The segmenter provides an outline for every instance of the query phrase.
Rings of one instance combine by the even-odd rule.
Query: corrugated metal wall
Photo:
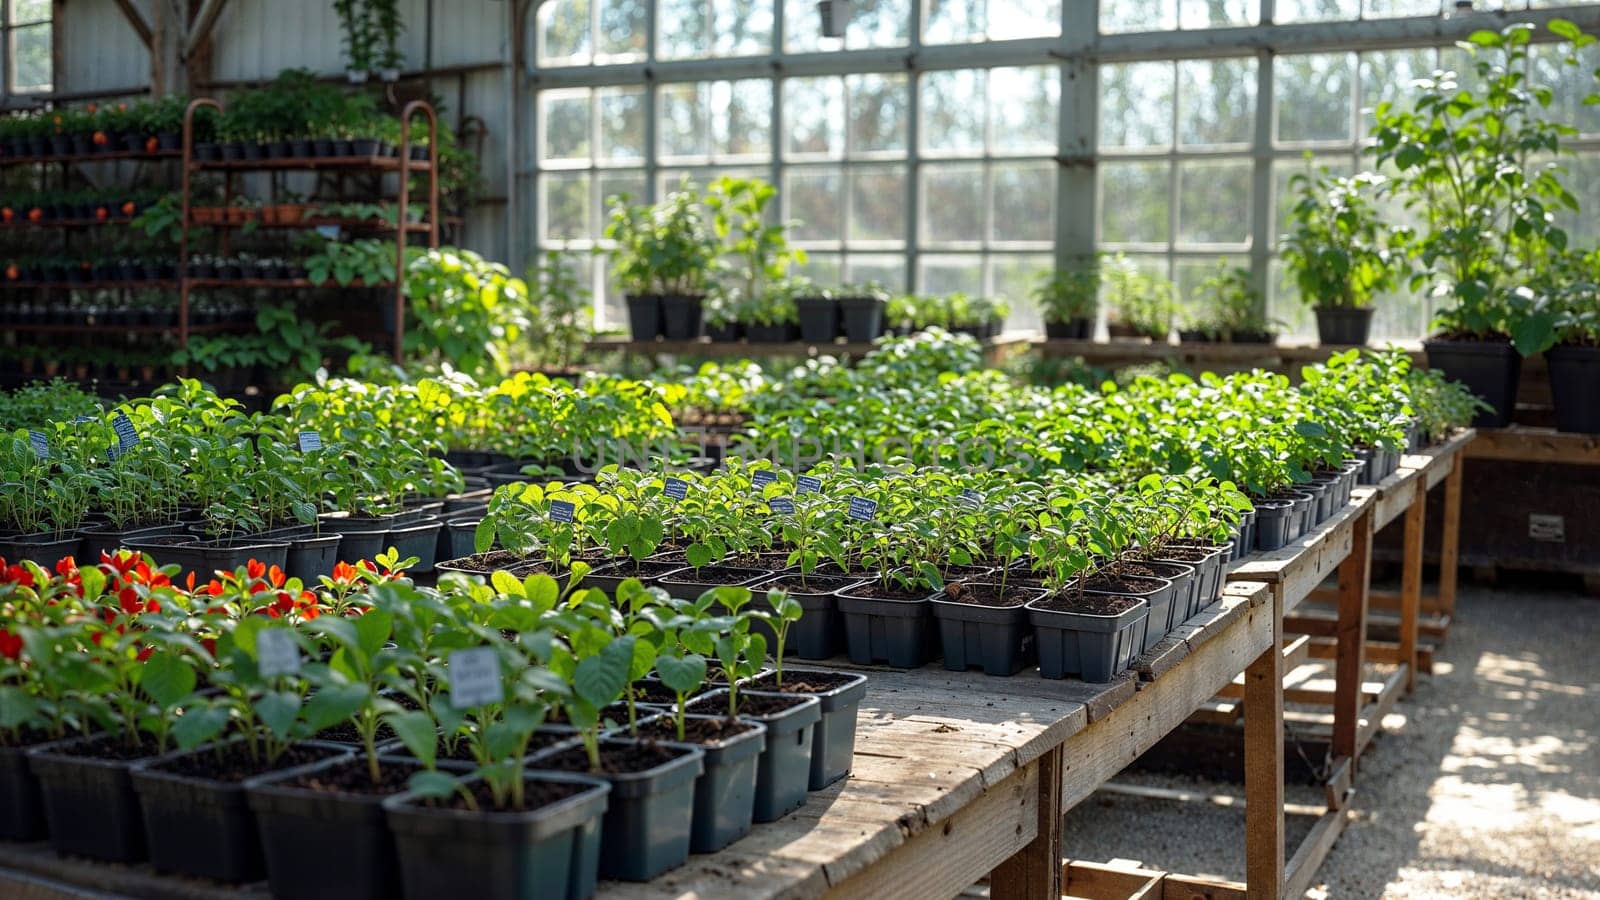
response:
[[[330,0],[229,0],[213,30],[212,77],[221,82],[268,80],[285,68],[306,68],[331,75],[344,70],[341,30]],[[71,93],[120,90],[149,84],[150,55],[113,0],[76,0],[58,6],[59,61],[58,90]],[[480,147],[487,202],[470,212],[461,243],[498,260],[508,258],[512,240],[504,226],[503,205],[495,199],[506,196],[504,139],[510,120],[504,70],[490,69],[436,77],[433,88],[442,101],[441,127],[457,127],[465,117],[475,117],[487,126],[487,135]],[[509,54],[509,16],[507,0],[433,0],[432,39],[428,41],[428,0],[401,0],[400,7],[406,30],[401,42],[408,70],[502,64]],[[151,4],[166,0],[131,0],[148,18]]]

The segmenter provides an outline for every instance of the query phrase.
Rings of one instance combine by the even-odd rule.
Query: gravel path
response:
[[[1458,602],[1458,617],[1429,677],[1423,676],[1414,695],[1402,702],[1361,763],[1352,820],[1313,882],[1312,898],[1600,898],[1600,600],[1576,594],[1465,587]],[[1180,812],[1168,803],[1102,794],[1068,814],[1065,838],[1068,855],[1090,860],[1134,859],[1156,869],[1239,880],[1243,877],[1243,810],[1188,804]],[[1120,780],[1206,792],[1240,794],[1239,786],[1146,774],[1129,774]],[[1289,802],[1316,803],[1319,791],[1290,786]],[[1291,818],[1290,839],[1298,838]]]

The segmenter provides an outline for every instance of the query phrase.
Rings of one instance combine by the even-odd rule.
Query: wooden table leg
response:
[[[1409,694],[1414,687],[1417,665],[1417,648],[1421,595],[1424,539],[1427,493],[1425,481],[1419,479],[1413,501],[1407,509],[1404,520],[1402,581],[1399,615],[1399,645],[1400,663],[1406,667],[1404,692]]]
[[[1355,522],[1351,552],[1338,568],[1338,617],[1336,627],[1335,693],[1333,709],[1334,720],[1330,750],[1333,760],[1348,759],[1354,772],[1358,753],[1359,719],[1364,699],[1362,687],[1365,637],[1367,628],[1368,597],[1372,541],[1372,515],[1365,511]]]
[[[1064,745],[1058,745],[1040,757],[1038,785],[1038,831],[1034,840],[995,869],[990,876],[990,896],[996,900],[1059,900],[1063,892],[1062,879],[1063,854],[1062,848]]]
[[[1459,554],[1460,520],[1464,455],[1458,453],[1452,461],[1452,468],[1444,483],[1444,502],[1441,540],[1438,603],[1440,613],[1444,616],[1453,618],[1456,603]]]
[[[1247,895],[1252,900],[1279,899],[1285,879],[1283,657],[1281,649],[1283,630],[1283,585],[1273,585],[1273,639],[1270,647],[1246,668],[1243,711],[1246,838],[1246,873]]]

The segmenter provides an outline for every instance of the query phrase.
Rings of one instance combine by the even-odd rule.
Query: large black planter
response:
[[[494,900],[543,900],[550,897],[577,900],[591,896],[596,886],[598,857],[594,850],[611,787],[607,782],[574,774],[540,772],[529,776],[529,781],[572,785],[576,792],[548,805],[525,811],[471,811],[431,807],[419,804],[411,793],[388,798],[383,804],[398,850],[402,895],[413,900],[458,896]]]
[[[795,341],[799,335],[798,327],[792,323],[762,324],[746,323],[745,328],[747,338],[752,343],[762,343],[766,344],[781,343],[789,343]]]
[[[177,535],[157,535],[128,541],[129,548],[148,553],[163,565],[175,564],[180,567],[180,577],[193,571],[200,580],[209,579],[215,571],[234,571],[245,566],[252,559],[269,566],[285,567],[290,544],[287,540],[255,538],[210,541],[185,539]]]
[[[296,537],[290,539],[284,570],[289,577],[298,578],[307,586],[319,584],[319,576],[331,576],[339,557],[342,536],[336,532],[324,535]]]
[[[1085,317],[1064,321],[1045,320],[1044,325],[1047,340],[1088,340],[1092,335],[1093,321]]]
[[[1564,432],[1594,434],[1600,433],[1600,347],[1569,345],[1557,345],[1546,352],[1546,359],[1548,364],[1557,430]]]
[[[837,300],[824,297],[812,297],[810,298],[797,298],[795,302],[798,311],[800,338],[808,343],[819,344],[832,343],[839,333],[840,325],[840,306]]]
[[[1460,382],[1486,402],[1492,409],[1487,412],[1480,412],[1472,422],[1475,427],[1504,427],[1511,422],[1514,412],[1522,360],[1510,342],[1427,340],[1424,344],[1429,366],[1440,370],[1449,378]]]
[[[884,300],[874,297],[844,297],[838,299],[843,335],[849,343],[868,343],[883,335],[884,331],[883,315],[887,304]]]
[[[64,557],[77,554],[81,543],[79,535],[74,532],[66,537],[58,537],[53,534],[34,534],[18,535],[0,541],[0,555],[13,562],[24,560],[32,561],[48,571],[53,570],[57,562]]]
[[[182,756],[213,751],[213,744],[185,753],[175,753],[141,763],[131,769],[132,784],[140,799],[151,863],[161,871],[208,878],[234,883],[260,880],[266,875],[259,833],[242,784],[190,777],[162,770],[162,765]],[[330,758],[349,757],[351,749],[327,744],[316,749]]]
[[[701,335],[703,321],[703,295],[664,295],[660,298],[661,320],[661,333],[668,340],[691,340]]]
[[[1011,606],[994,606],[952,601],[943,592],[930,601],[933,614],[938,623],[945,668],[952,671],[963,671],[976,665],[989,675],[1010,676],[1031,665],[1035,657],[1034,635],[1024,603],[1045,596],[1046,592],[1038,589],[1012,587],[1005,597],[1017,601]]]
[[[0,840],[19,841],[35,841],[44,838],[47,833],[44,808],[37,779],[29,767],[25,748],[0,747]]]
[[[130,771],[134,761],[99,759],[58,752],[64,749],[103,739],[90,736],[41,745],[28,751],[29,766],[38,780],[53,848],[59,853],[112,862],[132,863],[145,859],[146,841],[138,797],[132,786]]]
[[[650,341],[662,335],[662,313],[660,297],[653,295],[627,295],[626,300],[631,337],[636,341]]]
[[[1331,307],[1319,306],[1314,308],[1320,343],[1324,345],[1366,345],[1374,312],[1372,307]]]

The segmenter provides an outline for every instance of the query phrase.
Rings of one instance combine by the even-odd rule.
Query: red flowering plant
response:
[[[342,562],[336,563],[331,576],[320,576],[322,601],[327,612],[344,617],[359,615],[363,607],[363,595],[373,586],[391,583],[407,579],[406,570],[418,562],[417,556],[399,560],[396,549],[391,548],[386,552],[378,554],[374,560],[359,560],[354,563]]]
[[[62,738],[82,726],[83,718],[65,682],[50,676],[51,672],[73,667],[79,661],[76,654],[51,666],[39,664],[58,654],[72,654],[76,631],[63,624],[68,617],[77,614],[76,602],[82,595],[82,579],[70,557],[62,561],[55,576],[31,562],[10,563],[0,558],[0,633],[0,746],[22,746]]]

